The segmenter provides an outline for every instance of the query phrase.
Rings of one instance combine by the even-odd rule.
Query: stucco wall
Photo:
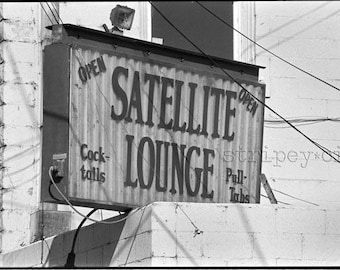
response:
[[[179,203],[154,203],[130,215],[126,221],[112,225],[94,224],[83,228],[79,234],[75,250],[76,256],[75,266],[257,266],[335,266],[340,264],[340,230],[338,226],[340,213],[340,208],[331,210],[317,207],[262,205]],[[72,231],[46,240],[43,244],[39,242],[27,247],[2,255],[2,267],[17,266],[64,266],[71,248],[74,232]]]

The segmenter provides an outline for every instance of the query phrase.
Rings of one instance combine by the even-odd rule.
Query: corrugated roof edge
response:
[[[183,58],[183,59],[211,66],[215,66],[210,60],[210,59],[200,53],[181,49],[159,44],[114,34],[106,32],[71,24],[62,24],[68,36],[73,36],[77,38],[83,38],[110,44],[114,44],[123,46],[134,49],[148,51],[152,53],[163,55],[175,58]],[[220,67],[253,75],[258,77],[258,70],[265,67],[232,60],[217,57],[208,55],[209,57],[215,61]],[[53,25],[45,27],[51,31],[54,25]]]

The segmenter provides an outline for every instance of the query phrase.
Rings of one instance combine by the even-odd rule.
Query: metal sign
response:
[[[65,195],[73,202],[80,205],[100,205],[107,208],[114,208],[140,206],[155,201],[179,201],[213,203],[237,202],[242,203],[254,203],[259,201],[259,176],[261,172],[261,160],[263,117],[263,106],[252,95],[264,102],[264,87],[255,80],[244,79],[241,74],[231,71],[247,91],[231,80],[218,69],[199,63],[175,59],[162,55],[141,54],[138,49],[127,52],[125,48],[106,50],[81,45],[71,46],[56,44],[50,47],[47,57],[54,54],[53,46],[63,49],[68,57],[64,62],[68,73],[64,100],[68,103],[65,114],[67,118],[67,138],[55,138],[68,141],[64,148],[67,155],[65,177],[60,183],[64,188]],[[49,146],[48,151],[59,154]]]

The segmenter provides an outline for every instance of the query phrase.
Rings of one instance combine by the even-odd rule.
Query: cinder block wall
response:
[[[41,49],[40,14],[39,3],[2,3],[1,15],[4,19],[0,22],[2,30],[2,40],[0,44],[3,61],[1,65],[1,82],[0,86],[3,100],[2,108],[3,114],[1,120],[3,124],[3,154],[2,181],[1,192],[3,205],[2,213],[2,251],[8,251],[29,243],[29,235],[30,213],[39,207],[38,200],[40,161],[40,141],[42,120],[41,115],[41,72],[42,58]]]
[[[93,224],[82,229],[78,237],[76,248],[76,266],[258,266],[336,266],[340,264],[340,230],[337,225],[340,221],[340,209],[325,209],[317,207],[280,206],[276,205],[169,203],[163,202],[152,204],[131,214],[126,221],[111,225]],[[46,240],[43,244],[39,242],[27,247],[2,255],[2,267],[19,266],[64,266],[72,244],[74,231],[72,231]]]
[[[339,52],[340,40],[340,33],[332,26],[340,24],[339,11],[340,3],[336,1],[312,1],[302,2],[296,1],[268,2],[254,1],[253,8],[256,18],[253,23],[256,35],[254,39],[265,48],[302,69],[335,86],[340,88],[338,68],[340,64]],[[340,199],[338,195],[340,191],[340,164],[327,155],[286,124],[271,124],[265,121],[262,168],[278,200],[292,204],[309,205],[305,201],[317,204],[324,207],[340,206]],[[259,47],[255,46],[255,63],[267,67],[260,71],[260,78],[265,82],[267,94],[266,104],[289,120],[302,119],[339,118],[340,92],[291,66],[265,51]],[[338,136],[340,129],[337,121],[322,121],[313,123],[309,122],[292,123],[313,140],[339,155],[340,146]],[[279,117],[266,109],[265,119],[276,119]],[[288,196],[275,190],[283,192],[292,196]]]
[[[44,28],[49,25],[58,23],[58,14],[62,19],[64,23],[74,23],[86,21],[93,28],[102,28],[102,23],[109,23],[110,9],[121,2],[82,4],[42,2],[25,2],[17,3],[5,2],[0,4],[0,192],[0,252],[7,252],[28,245],[32,239],[41,238],[42,228],[41,219],[37,218],[42,215],[42,207],[45,211],[44,230],[44,236],[52,229],[47,227],[52,223],[48,219],[56,210],[71,211],[69,207],[62,207],[46,203],[40,204],[41,157],[42,153],[41,144],[43,125],[42,97],[43,93],[42,77],[43,55],[44,46],[51,43],[51,31]],[[149,28],[150,20],[144,20],[146,14],[151,15],[145,3],[134,2],[133,6],[137,11],[133,33],[135,38],[151,39]],[[54,226],[52,230],[61,231],[66,223],[72,228],[76,227],[81,219],[72,213],[71,220]],[[82,207],[77,209],[83,212]],[[145,13],[140,12],[145,9]]]

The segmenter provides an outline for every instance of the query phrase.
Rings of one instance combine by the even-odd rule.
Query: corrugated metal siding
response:
[[[173,65],[165,65],[156,61],[147,62],[120,54],[111,55],[78,47],[71,50],[71,74],[70,87],[71,91],[70,114],[70,161],[69,189],[68,194],[70,198],[111,205],[111,204],[144,205],[153,201],[230,202],[230,192],[229,187],[236,186],[232,182],[226,183],[226,167],[232,168],[235,174],[238,170],[243,170],[246,177],[242,190],[250,194],[250,202],[255,202],[256,192],[256,183],[260,172],[263,116],[263,106],[259,105],[254,117],[246,110],[246,106],[238,101],[240,88],[237,84],[210,70],[188,69]],[[238,98],[231,101],[231,108],[235,107],[236,113],[235,118],[231,117],[231,130],[236,133],[232,142],[223,139],[226,98],[221,98],[219,110],[219,130],[220,138],[211,138],[213,127],[213,116],[215,108],[215,98],[211,95],[209,99],[207,128],[208,136],[198,135],[190,135],[189,133],[158,128],[161,98],[161,87],[156,84],[153,101],[153,128],[135,123],[136,115],[136,109],[132,110],[132,122],[116,121],[111,118],[111,105],[120,113],[121,103],[112,90],[112,72],[116,66],[121,66],[129,70],[128,80],[120,78],[119,83],[126,92],[129,102],[134,72],[138,71],[140,75],[140,83],[143,121],[147,119],[149,83],[144,84],[144,74],[146,73],[183,81],[182,94],[180,102],[180,127],[185,120],[188,127],[190,94],[188,83],[193,82],[198,84],[195,94],[194,121],[194,128],[200,123],[202,127],[204,94],[203,85],[236,92]],[[137,158],[138,146],[141,139],[146,136],[152,139],[156,151],[156,140],[186,145],[185,155],[190,146],[196,146],[200,148],[200,156],[194,153],[191,161],[190,178],[194,181],[195,175],[194,168],[203,168],[203,148],[213,149],[215,153],[215,158],[210,157],[209,164],[213,164],[214,168],[213,174],[208,173],[208,191],[214,190],[214,195],[212,199],[201,197],[202,189],[201,183],[199,193],[194,197],[189,196],[186,191],[185,182],[183,195],[179,195],[177,179],[175,184],[177,191],[176,195],[170,193],[172,178],[171,146],[169,146],[168,161],[168,169],[164,163],[164,144],[161,159],[161,184],[164,179],[164,175],[167,170],[168,180],[168,189],[164,192],[155,191],[155,175],[150,189],[142,189],[138,183],[137,187],[124,186],[127,170],[127,146],[126,135],[134,135],[132,147],[131,174],[132,181],[137,180]],[[84,84],[80,79],[78,73],[79,66],[84,66],[100,56],[103,57],[107,70],[97,76],[93,76]],[[80,148],[81,144],[87,144],[89,150],[98,151],[100,146],[108,157],[105,163],[94,161],[83,161],[80,154]],[[105,173],[106,179],[103,183],[96,181],[82,180],[80,168],[84,165],[88,169],[94,167]],[[261,85],[248,83],[243,85],[259,99],[263,100],[264,94]],[[167,96],[173,96],[172,105],[166,105],[166,119],[174,119],[175,91],[169,87]],[[150,161],[148,151],[144,150],[143,162],[144,182],[148,177]],[[253,160],[242,161],[246,157]],[[251,155],[258,155],[254,160]]]

